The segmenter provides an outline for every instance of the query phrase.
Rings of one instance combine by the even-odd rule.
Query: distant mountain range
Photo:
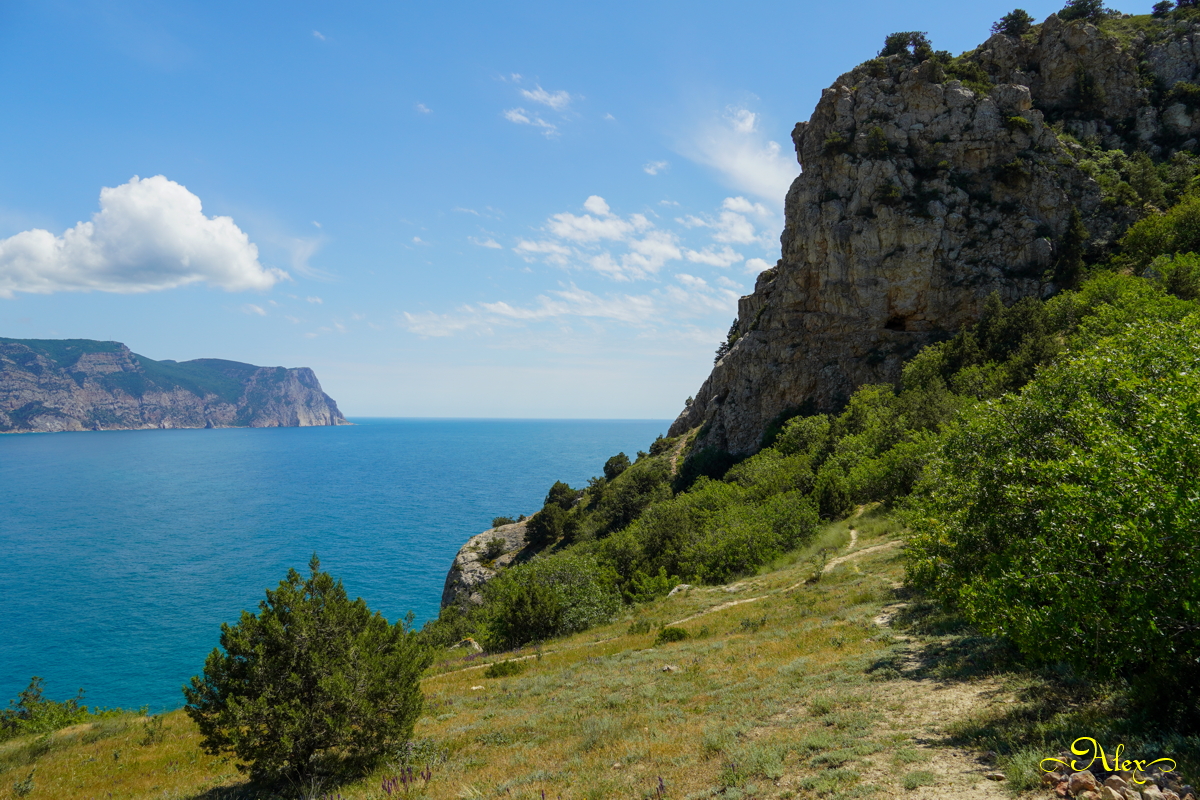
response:
[[[261,367],[222,359],[198,359],[184,362],[156,361],[134,353],[122,343],[77,339],[50,340],[0,338],[0,432],[38,432],[172,428],[270,427],[349,425],[332,398],[325,394],[310,368]]]

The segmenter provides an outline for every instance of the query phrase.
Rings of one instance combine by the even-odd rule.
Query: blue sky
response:
[[[217,357],[268,365],[311,366],[348,416],[671,418],[706,377],[716,348],[758,271],[776,262],[785,190],[798,171],[789,134],[836,77],[877,52],[887,32],[927,30],[936,48],[959,52],[979,44],[1013,1],[809,3],[606,2],[602,3],[65,2],[0,2],[0,148],[0,337],[114,339],[153,359]],[[1063,3],[1026,2],[1023,7],[1040,20]],[[1149,1],[1121,10],[1145,14]]]

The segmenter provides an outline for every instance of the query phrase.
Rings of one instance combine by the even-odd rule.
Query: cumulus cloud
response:
[[[782,206],[785,195],[793,179],[799,172],[799,165],[776,141],[770,140],[761,132],[757,115],[744,108],[730,107],[720,120],[712,120],[697,127],[695,136],[681,146],[680,150],[687,157],[717,171],[732,186],[766,200],[777,208]]]
[[[527,100],[547,106],[556,111],[564,111],[573,99],[567,91],[548,92],[537,84],[535,90],[520,89],[520,93]]]
[[[289,277],[284,271],[264,267],[258,260],[258,249],[230,217],[207,217],[198,197],[179,184],[160,175],[142,180],[136,176],[124,185],[100,190],[100,211],[58,236],[41,229],[28,230],[0,241],[0,297],[12,297],[14,292],[47,294],[62,291],[102,291],[120,293],[136,293],[162,290],[202,282],[231,291],[264,290]]]
[[[761,272],[772,267],[773,266],[763,259],[759,258],[752,258],[747,260],[744,266],[747,273],[756,275]]]
[[[669,165],[667,161],[661,160],[650,162],[643,166],[643,170],[648,174],[653,176],[666,169]]]
[[[724,268],[743,260],[743,256],[735,251],[727,245],[718,251],[710,246],[700,251],[686,250],[684,254],[687,260],[694,263],[700,263],[712,266]]]
[[[432,113],[432,110],[422,103],[417,103],[415,108],[419,113],[424,114],[428,114]]]
[[[470,242],[478,246],[490,249],[503,249],[503,246],[490,237],[486,239],[482,240],[472,236],[468,238]]]

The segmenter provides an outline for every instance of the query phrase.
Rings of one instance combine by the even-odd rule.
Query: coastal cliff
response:
[[[333,400],[323,392],[314,372],[307,368],[262,367],[217,359],[200,359],[184,362],[152,360],[131,352],[123,343],[86,340],[21,340],[0,338],[0,433],[173,428],[270,427],[349,425]]]
[[[1196,149],[1200,112],[1191,91],[1200,71],[1200,25],[1186,20],[1149,26],[1116,16],[1097,25],[1081,20],[1066,22],[1053,15],[1024,36],[994,35],[976,50],[956,58],[915,47],[875,59],[841,76],[824,92],[810,121],[798,123],[792,135],[803,171],[789,188],[779,263],[759,276],[753,293],[741,299],[735,327],[713,371],[670,429],[671,437],[703,425],[699,445],[742,455],[756,451],[771,421],[802,411],[836,412],[860,385],[898,382],[903,363],[928,344],[945,339],[978,320],[988,296],[996,291],[1007,305],[1023,297],[1047,297],[1071,284],[1082,252],[1099,259],[1147,208],[1129,182],[1106,185],[1096,171],[1097,153],[1144,154],[1160,161]]]

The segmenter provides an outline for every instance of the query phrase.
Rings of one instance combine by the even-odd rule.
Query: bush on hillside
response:
[[[10,700],[8,709],[0,710],[0,742],[22,735],[44,733],[56,730],[85,721],[92,715],[87,706],[82,704],[84,690],[80,689],[76,697],[63,701],[50,700],[44,696],[44,680],[37,676],[33,676],[28,687],[20,693],[15,700]]]
[[[1122,675],[1167,699],[1200,687],[1200,573],[1194,565],[1200,551],[1200,415],[1200,313],[1179,320],[1143,319],[1126,325],[1114,335],[1096,338],[1064,361],[1046,369],[1018,395],[965,411],[962,425],[951,434],[913,505],[909,579],[935,593],[989,633],[1008,637],[1032,659],[1069,662],[1081,675],[1104,678]],[[1092,324],[1105,327],[1104,312]]]
[[[254,780],[295,786],[335,772],[361,773],[409,738],[423,703],[419,680],[431,657],[408,626],[411,619],[391,625],[378,613],[372,613],[361,598],[350,601],[341,582],[322,571],[314,554],[307,579],[294,570],[259,604],[259,614],[244,611],[236,625],[222,624],[220,646],[208,655],[202,676],[195,676],[183,690],[187,703],[185,710],[201,731],[204,749],[213,754],[233,752]]]
[[[620,598],[615,588],[615,576],[600,565],[594,557],[567,552],[539,558],[506,570],[485,585],[483,591],[487,629],[486,646],[491,650],[504,650],[580,631],[610,619],[620,607]]]
[[[549,503],[527,522],[526,538],[529,543],[536,548],[543,548],[552,544],[563,536],[567,514],[560,505]]]

